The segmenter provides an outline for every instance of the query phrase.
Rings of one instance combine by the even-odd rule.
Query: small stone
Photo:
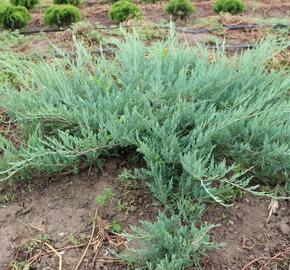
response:
[[[283,219],[280,224],[280,229],[282,233],[286,235],[290,234],[290,227],[287,223],[287,222],[288,221]]]
[[[121,222],[126,222],[128,219],[128,215],[123,215],[119,217],[118,216],[118,220]]]
[[[129,210],[131,212],[135,212],[137,209],[137,207],[133,205],[132,205]]]
[[[269,253],[269,251],[270,251],[268,247],[265,247],[264,250],[265,253]]]

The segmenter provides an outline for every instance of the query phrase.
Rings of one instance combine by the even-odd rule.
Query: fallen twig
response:
[[[96,227],[96,222],[98,209],[96,209],[95,212],[93,223],[91,235],[88,243],[86,247],[84,252],[83,252],[82,256],[77,265],[75,268],[75,270],[78,270],[80,266],[82,263],[83,259],[84,259],[90,245],[91,245],[95,231]]]
[[[279,257],[282,257],[280,256],[287,254],[285,253],[290,253],[290,247],[287,248],[283,251],[270,258],[268,257],[264,257],[266,256],[259,257],[254,259],[242,268],[242,270],[246,270],[252,265],[256,262],[259,262],[257,261],[268,259],[268,261],[260,268],[259,269],[259,270],[263,270],[268,264],[269,266],[269,263],[273,261]]]
[[[286,253],[290,253],[290,247],[287,248],[283,251],[277,254],[268,260],[259,270],[263,270],[264,268],[265,267],[271,262],[278,258],[279,257],[286,254]]]
[[[49,244],[45,242],[44,243],[45,245],[58,256],[59,260],[59,270],[62,270],[62,257],[61,255],[54,247]]]
[[[254,259],[242,268],[242,270],[247,270],[248,268],[249,267],[254,264],[254,263],[259,261],[263,259],[267,259],[270,257],[263,257],[265,256]]]

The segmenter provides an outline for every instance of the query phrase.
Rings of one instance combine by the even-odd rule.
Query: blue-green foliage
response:
[[[266,70],[265,66],[279,48],[273,41],[264,42],[255,50],[229,58],[221,51],[209,53],[205,48],[185,48],[172,40],[147,47],[134,36],[128,36],[125,42],[116,42],[118,49],[115,60],[101,59],[96,65],[84,49],[79,48],[76,62],[72,62],[68,59],[55,60],[54,64],[48,64],[43,61],[37,63],[2,55],[6,59],[0,62],[2,70],[16,75],[23,83],[21,92],[9,85],[2,85],[0,104],[17,121],[23,136],[23,143],[18,150],[14,149],[9,141],[2,138],[0,144],[4,154],[0,164],[2,178],[25,174],[59,172],[77,167],[82,163],[93,164],[102,156],[115,149],[133,146],[144,156],[147,166],[137,172],[139,177],[144,178],[161,201],[165,202],[175,186],[179,186],[183,192],[194,197],[219,199],[218,195],[236,186],[245,187],[250,179],[243,179],[242,174],[246,170],[266,181],[274,183],[278,180],[286,179],[290,168],[289,152],[290,130],[288,112],[288,95],[290,77],[284,71]]]
[[[136,258],[137,263],[152,269],[182,269],[191,263],[198,264],[198,259],[211,245],[205,237],[200,246],[196,247],[188,242],[188,234],[195,242],[206,226],[198,230],[190,225],[194,216],[202,211],[202,203],[213,201],[223,204],[239,190],[248,190],[257,194],[256,184],[263,181],[271,184],[286,183],[290,168],[290,154],[289,95],[290,75],[286,70],[269,70],[269,60],[289,44],[278,45],[275,41],[270,39],[263,42],[255,49],[228,58],[222,49],[213,52],[201,47],[191,48],[178,44],[172,35],[167,41],[147,47],[134,35],[127,35],[124,42],[116,41],[116,57],[110,60],[100,56],[97,61],[81,47],[77,45],[77,57],[71,60],[67,57],[55,59],[47,64],[44,60],[32,61],[7,54],[0,54],[0,67],[2,72],[12,75],[20,82],[16,87],[7,80],[0,87],[0,105],[16,122],[19,130],[21,143],[17,150],[6,137],[0,137],[0,179],[5,180],[13,177],[19,179],[41,173],[57,173],[70,170],[77,172],[81,165],[98,165],[101,159],[124,148],[135,148],[144,158],[147,166],[134,171],[135,177],[147,182],[155,197],[171,210],[172,218],[168,219],[163,216],[154,224],[145,223],[144,231],[135,232],[156,237],[143,240],[148,244],[144,259]],[[176,213],[182,226],[177,228]],[[168,226],[174,226],[173,237],[170,232]],[[251,183],[251,176],[255,176],[255,182]]]
[[[217,247],[209,241],[208,231],[214,226],[205,225],[200,228],[196,228],[195,224],[182,225],[182,221],[179,216],[174,215],[169,218],[161,213],[158,217],[157,221],[153,223],[147,222],[142,222],[142,227],[132,227],[132,234],[124,234],[131,241],[142,241],[143,246],[139,249],[132,250],[128,256],[122,257],[127,260],[135,259],[134,263],[137,265],[146,265],[146,269],[153,270],[157,269],[162,270],[168,269],[175,270],[185,269],[192,265],[198,265],[201,257],[205,255],[207,251]]]

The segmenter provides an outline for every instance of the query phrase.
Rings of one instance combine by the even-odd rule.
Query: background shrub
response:
[[[241,0],[216,0],[214,4],[214,11],[217,13],[224,12],[228,12],[232,14],[240,13],[244,11],[245,7],[245,5],[243,1]]]
[[[62,27],[71,25],[73,23],[80,21],[81,16],[80,13],[79,9],[74,6],[70,5],[56,5],[49,7],[46,11],[44,15],[44,23],[51,26],[54,25]]]
[[[155,3],[159,1],[157,0],[142,0],[142,2],[147,3]]]
[[[166,12],[175,16],[182,18],[191,14],[194,12],[195,12],[195,8],[189,0],[170,0],[167,5],[165,9]]]
[[[13,30],[22,28],[26,26],[31,17],[28,11],[25,7],[17,6],[18,7],[12,6],[6,6],[1,8],[0,9],[0,24],[5,28]]]
[[[2,17],[3,13],[4,11],[5,13],[5,10],[7,7],[8,6],[4,4],[0,4],[0,19]]]
[[[109,10],[109,16],[113,21],[120,22],[124,21],[129,18],[133,18],[138,16],[141,15],[141,11],[138,6],[137,6],[131,2],[123,0],[121,1],[119,1],[112,5]]]
[[[59,5],[69,5],[78,6],[81,2],[81,0],[53,0],[53,3]]]
[[[23,6],[27,8],[27,9],[31,9],[31,8],[35,7],[35,5],[39,3],[39,0],[11,0],[11,4],[15,6]]]

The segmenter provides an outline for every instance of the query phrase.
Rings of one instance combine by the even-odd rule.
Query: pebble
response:
[[[290,234],[290,226],[288,224],[288,220],[285,218],[281,220],[280,225],[280,229],[282,233],[286,235]]]
[[[127,221],[128,217],[128,215],[123,215],[118,218],[118,219],[120,222],[124,222]]]
[[[135,212],[137,209],[137,207],[133,205],[132,205],[129,210],[131,212]]]

